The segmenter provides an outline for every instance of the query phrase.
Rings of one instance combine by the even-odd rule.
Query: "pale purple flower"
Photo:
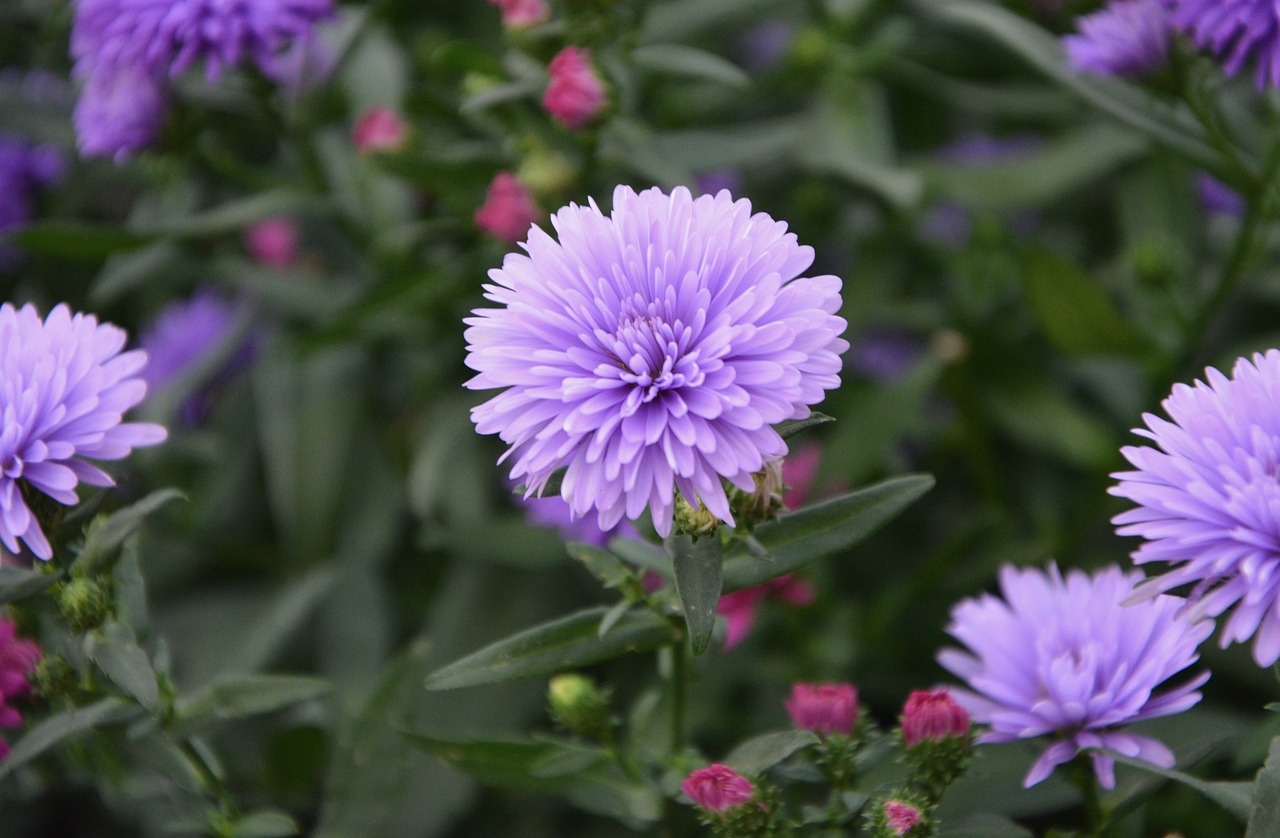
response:
[[[72,314],[66,305],[57,305],[43,321],[32,304],[18,309],[7,303],[0,305],[0,485],[0,540],[10,552],[18,552],[20,538],[39,559],[52,557],[51,545],[24,497],[24,489],[45,494],[58,503],[69,505],[79,502],[75,490],[79,482],[108,487],[114,484],[108,475],[84,459],[115,460],[124,458],[136,447],[156,444],[166,439],[165,429],[155,424],[122,423],[122,414],[144,398],[147,384],[136,375],[147,362],[144,351],[121,352],[127,338],[123,330],[84,314]]]
[[[938,655],[939,664],[967,682],[971,690],[955,689],[952,694],[977,723],[989,726],[978,742],[998,743],[1048,736],[1055,740],[1036,761],[1023,781],[1027,788],[1047,778],[1055,768],[1087,749],[1101,786],[1114,788],[1114,752],[1168,768],[1174,764],[1173,752],[1156,740],[1120,729],[1126,724],[1185,711],[1202,698],[1197,690],[1209,677],[1207,671],[1161,694],[1154,693],[1166,680],[1197,662],[1196,648],[1212,631],[1212,623],[1178,619],[1183,600],[1165,594],[1128,607],[1121,604],[1141,577],[1136,571],[1126,574],[1113,565],[1091,574],[1071,569],[1064,579],[1055,564],[1044,570],[1005,565],[999,574],[1003,600],[989,594],[956,605],[947,631],[969,649],[944,648]]]
[[[26,224],[32,218],[37,191],[57,180],[65,167],[61,154],[52,147],[32,144],[10,134],[0,133],[0,269],[9,269],[20,263],[21,251],[4,241],[3,235]]]
[[[1176,385],[1162,406],[1172,422],[1147,413],[1143,418],[1147,427],[1134,430],[1158,445],[1125,447],[1121,453],[1138,470],[1113,474],[1121,482],[1109,492],[1133,501],[1138,507],[1113,518],[1119,533],[1147,539],[1132,555],[1135,563],[1164,562],[1171,567],[1138,588],[1135,599],[1191,584],[1185,616],[1190,620],[1218,616],[1233,608],[1220,638],[1222,646],[1254,638],[1253,657],[1261,667],[1280,661],[1280,479],[1280,350],[1237,360],[1230,380],[1216,369],[1206,369],[1204,381]]]
[[[136,67],[126,66],[110,71],[100,71],[86,78],[73,114],[79,152],[84,157],[102,156],[111,158],[118,163],[155,143],[167,109],[166,87],[152,75]]]
[[[1062,40],[1070,67],[1077,72],[1113,76],[1142,76],[1161,68],[1166,64],[1172,34],[1166,0],[1114,0],[1104,8],[1077,21],[1079,34],[1065,36]]]
[[[743,190],[743,182],[741,174],[735,169],[726,168],[706,171],[696,176],[695,184],[699,194],[708,194],[713,196],[722,190],[726,190],[733,194],[740,194]]]
[[[1270,0],[1166,0],[1173,25],[1187,33],[1197,45],[1214,53],[1222,59],[1224,71],[1230,75],[1238,74],[1247,63],[1254,62],[1256,66],[1254,76],[1257,87],[1280,87],[1280,6]]]
[[[664,536],[671,532],[675,489],[693,504],[699,500],[722,521],[733,522],[722,478],[750,493],[756,488],[752,474],[788,450],[773,425],[789,418],[804,418],[828,390],[838,386],[845,321],[838,316],[840,280],[834,276],[800,277],[814,257],[783,225],[725,192],[695,199],[682,187],[667,195],[654,188],[638,194],[618,186],[611,215],[572,203],[551,217],[559,242],[539,227],[531,227],[524,254],[509,254],[484,290],[498,308],[477,309],[467,322],[468,365],[479,373],[466,384],[473,389],[507,388],[472,411],[479,433],[497,433],[510,447],[502,459],[513,459],[511,475],[537,494],[556,470],[566,467],[561,493],[577,517],[596,509],[599,527],[606,530],[649,509],[656,530]]]
[[[551,495],[544,497],[521,497],[518,501],[526,510],[528,520],[536,525],[556,529],[565,542],[578,541],[603,549],[615,537],[638,539],[639,534],[628,520],[620,521],[617,526],[607,531],[599,528],[594,517],[574,517],[569,506],[560,496]]]
[[[162,390],[222,346],[230,338],[239,316],[239,308],[210,290],[200,290],[188,300],[169,303],[141,335],[138,343],[148,356],[148,363],[141,376],[152,393]],[[186,424],[198,425],[205,412],[205,393],[197,392],[181,406],[181,417]],[[252,341],[246,340],[219,370],[209,370],[211,378],[225,374],[247,362],[253,352]]]

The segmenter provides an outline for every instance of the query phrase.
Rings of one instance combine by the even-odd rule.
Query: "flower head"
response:
[[[147,384],[136,375],[146,362],[145,352],[120,352],[126,340],[125,332],[109,324],[100,324],[92,315],[72,314],[66,305],[56,306],[43,321],[32,304],[18,309],[7,303],[0,305],[0,493],[0,540],[11,553],[19,551],[19,538],[42,560],[52,557],[52,548],[27,502],[26,491],[40,492],[62,505],[77,503],[76,486],[80,481],[97,486],[114,485],[109,475],[82,459],[115,460],[127,456],[133,447],[157,444],[166,438],[165,429],[153,424],[122,423],[122,413],[143,399]]]
[[[1225,72],[1233,76],[1241,71],[1248,62],[1256,62],[1255,81],[1258,87],[1280,87],[1280,7],[1269,0],[1166,0],[1173,25],[1188,34],[1197,45],[1214,53],[1222,59]]]
[[[1172,422],[1150,414],[1143,417],[1147,427],[1134,432],[1154,441],[1158,447],[1131,446],[1121,452],[1137,470],[1113,474],[1120,482],[1109,491],[1138,505],[1114,518],[1118,533],[1146,539],[1132,555],[1135,563],[1164,562],[1171,567],[1136,590],[1135,600],[1192,583],[1185,612],[1188,620],[1216,617],[1233,608],[1221,636],[1222,646],[1254,638],[1253,656],[1261,667],[1280,661],[1280,467],[1280,350],[1237,361],[1230,379],[1211,367],[1193,387],[1178,383],[1162,405]]]
[[[503,26],[512,29],[519,29],[539,25],[550,20],[551,12],[546,0],[489,0],[490,4],[500,7]]]
[[[928,741],[937,741],[952,737],[968,737],[971,727],[971,721],[968,712],[954,700],[947,689],[913,691],[906,701],[902,716],[902,731],[905,744],[909,747]]]
[[[499,239],[513,244],[524,240],[532,225],[543,216],[529,192],[512,173],[503,171],[497,174],[488,188],[484,202],[475,212],[474,221],[480,229]]]
[[[243,237],[246,248],[256,261],[278,270],[285,270],[297,262],[299,231],[295,221],[291,218],[284,216],[262,219],[246,228]]]
[[[1165,0],[1113,0],[1104,8],[1078,20],[1079,34],[1065,36],[1062,41],[1071,67],[1077,72],[1118,76],[1141,76],[1159,69],[1166,63],[1172,34]]]
[[[167,107],[165,86],[149,75],[131,66],[115,70],[96,73],[85,80],[80,98],[75,107],[73,117],[80,154],[86,157],[101,156],[110,157],[118,163],[153,144],[158,136]]]
[[[1164,595],[1127,608],[1121,604],[1141,575],[1111,566],[1090,575],[1074,569],[1064,578],[1053,564],[1045,571],[1004,566],[999,574],[1004,600],[988,594],[956,605],[948,632],[969,649],[946,648],[937,656],[941,665],[969,683],[971,690],[954,689],[955,698],[979,723],[990,726],[979,742],[1007,742],[1047,735],[1057,740],[1039,757],[1023,782],[1027,787],[1040,782],[1082,750],[1091,748],[1094,771],[1103,787],[1114,787],[1114,761],[1101,748],[1169,768],[1174,764],[1173,754],[1160,742],[1118,729],[1132,722],[1182,712],[1198,702],[1207,671],[1157,696],[1154,691],[1166,680],[1197,661],[1196,647],[1213,631],[1210,623],[1191,623],[1177,618],[1183,600]]]
[[[525,254],[508,254],[501,269],[491,270],[485,296],[502,307],[476,310],[467,321],[468,365],[479,372],[466,385],[473,389],[507,388],[471,412],[479,433],[497,433],[509,446],[513,479],[524,479],[533,495],[563,466],[562,495],[577,516],[596,510],[600,529],[609,530],[623,518],[636,519],[648,508],[656,530],[664,536],[671,532],[676,488],[689,503],[701,502],[720,520],[733,523],[722,478],[748,493],[756,488],[753,474],[787,451],[773,424],[802,416],[838,383],[845,321],[838,316],[840,280],[834,276],[800,277],[814,257],[781,224],[724,193],[693,199],[687,190],[635,192],[619,186],[611,214],[572,204],[551,217],[559,242],[538,227],[530,228]]]
[[[920,824],[924,817],[923,811],[916,804],[896,799],[890,799],[883,804],[883,816],[886,828],[892,836],[907,836]]]
[[[607,97],[603,83],[592,66],[589,50],[569,46],[559,52],[551,61],[548,68],[550,81],[543,99],[543,106],[552,117],[571,129],[578,130],[587,126],[606,105]]]
[[[793,723],[797,728],[814,732],[824,736],[834,733],[851,735],[856,725],[859,704],[857,691],[850,683],[835,683],[813,684],[793,683],[791,694],[784,704]]]
[[[358,153],[362,155],[398,151],[406,145],[409,131],[399,113],[391,108],[383,106],[375,106],[366,111],[355,124],[353,131],[353,142]]]
[[[755,793],[754,785],[745,777],[726,765],[715,763],[694,771],[682,782],[681,790],[697,807],[716,813],[721,813],[749,802]]]

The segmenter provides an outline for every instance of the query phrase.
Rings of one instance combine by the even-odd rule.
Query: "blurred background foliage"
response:
[[[239,304],[237,326],[207,358],[151,397],[140,412],[171,427],[168,444],[136,454],[103,508],[116,509],[162,486],[187,496],[152,515],[134,545],[151,611],[138,636],[164,642],[177,690],[191,696],[231,675],[276,672],[321,676],[333,690],[208,733],[228,785],[247,807],[271,804],[319,838],[631,834],[612,819],[578,812],[553,795],[485,786],[406,743],[403,729],[451,739],[547,729],[543,680],[433,692],[422,687],[428,671],[527,625],[606,600],[553,531],[525,521],[496,462],[501,445],[474,433],[467,410],[486,396],[465,391],[461,318],[481,303],[481,283],[510,247],[478,230],[472,218],[496,172],[515,171],[545,214],[570,201],[607,201],[614,184],[728,188],[789,226],[817,252],[816,271],[841,275],[850,330],[844,385],[819,408],[838,420],[797,440],[822,446],[816,487],[851,488],[911,470],[936,475],[934,491],[856,550],[808,566],[818,600],[804,609],[768,603],[742,646],[698,658],[689,711],[694,742],[718,756],[750,734],[784,726],[782,699],[792,680],[853,680],[874,716],[890,724],[908,690],[943,680],[934,660],[952,603],[989,587],[1001,563],[1123,564],[1132,545],[1115,536],[1108,519],[1125,505],[1106,492],[1133,429],[1175,383],[1277,343],[1280,307],[1267,202],[1275,101],[1186,52],[1176,70],[1145,87],[1067,74],[1053,42],[1090,3],[849,0],[561,0],[553,25],[504,33],[497,9],[483,2],[349,1],[322,34],[338,59],[334,73],[305,90],[282,90],[243,70],[213,85],[184,76],[158,147],[123,165],[76,158],[69,119],[68,2],[5,0],[0,11],[0,129],[65,150],[69,167],[8,241],[26,254],[0,274],[3,299],[90,310],[139,334],[167,303],[207,288]],[[17,837],[153,835],[198,804],[133,728],[47,754],[0,785],[0,834]],[[1201,707],[1155,726],[1194,773],[1248,780],[1277,726],[1258,709],[1276,689],[1243,648],[1204,648],[1214,674]],[[943,811],[1004,813],[1035,831],[1069,825],[1074,792],[1057,780],[1020,791],[1031,748],[987,748]],[[542,112],[547,62],[567,42],[591,48],[611,101],[597,127],[572,133]],[[1131,835],[1221,836],[1239,826],[1191,790],[1170,786],[1125,825]],[[374,105],[400,113],[410,132],[402,150],[360,156],[351,141],[353,123]],[[274,268],[250,257],[243,234],[253,223],[284,216],[298,225],[298,259]],[[623,709],[645,700],[634,657],[595,668]],[[1248,195],[1249,212],[1206,206],[1198,187],[1206,170]],[[32,98],[23,73],[49,73],[52,93]],[[179,408],[198,393],[204,407],[194,423]],[[224,371],[248,335],[253,358]],[[675,834],[692,834],[693,813],[676,812]],[[1121,769],[1122,787],[1152,780]]]

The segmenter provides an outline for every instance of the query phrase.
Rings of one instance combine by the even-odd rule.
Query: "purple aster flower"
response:
[[[1244,214],[1246,207],[1245,199],[1240,193],[1206,172],[1199,172],[1196,178],[1196,190],[1202,206],[1206,211],[1216,214],[1239,217]]]
[[[125,67],[118,70],[98,72],[87,78],[73,114],[79,151],[84,157],[101,156],[110,157],[118,163],[155,142],[166,112],[166,91],[162,83],[153,76],[133,67]]]
[[[1062,41],[1070,65],[1075,72],[1115,76],[1142,76],[1164,67],[1167,61],[1171,32],[1166,3],[1162,0],[1115,0],[1104,8],[1077,21],[1079,34],[1065,36]]]
[[[735,194],[740,194],[743,190],[743,184],[741,175],[737,170],[728,168],[707,171],[696,176],[696,186],[700,194],[708,194],[713,196],[723,189]]]
[[[1109,491],[1139,505],[1113,518],[1119,534],[1140,536],[1147,540],[1132,554],[1135,563],[1166,562],[1172,567],[1135,590],[1134,600],[1192,583],[1185,612],[1188,620],[1215,617],[1234,609],[1221,634],[1222,646],[1254,638],[1253,655],[1259,666],[1270,666],[1280,658],[1280,457],[1280,350],[1237,360],[1231,379],[1214,369],[1206,369],[1205,381],[1176,385],[1162,405],[1172,422],[1147,413],[1143,418],[1147,427],[1134,430],[1160,447],[1139,446],[1122,448],[1122,454],[1138,470],[1113,474],[1120,482]]]
[[[30,220],[34,211],[34,203],[37,190],[54,182],[61,176],[64,164],[61,154],[54,148],[32,144],[11,135],[0,133],[0,237],[6,232],[20,227]],[[0,240],[0,270],[14,267],[21,260],[21,252]]]
[[[157,444],[166,438],[165,429],[155,424],[122,423],[122,414],[144,398],[147,384],[135,374],[147,363],[144,351],[120,352],[126,341],[125,332],[90,315],[72,314],[66,305],[57,305],[43,321],[30,303],[19,310],[7,303],[0,305],[0,495],[0,540],[10,552],[17,553],[20,538],[38,558],[49,559],[53,551],[27,501],[27,492],[39,492],[64,505],[79,502],[74,490],[80,481],[97,486],[113,486],[111,477],[84,459],[113,460],[125,458],[133,447]]]
[[[859,340],[853,343],[853,347],[846,360],[848,367],[861,376],[880,383],[891,384],[901,380],[912,368],[921,357],[924,349],[920,341],[908,333],[897,329],[883,327],[872,329]]]
[[[1019,135],[999,137],[978,133],[965,135],[935,153],[939,161],[968,169],[982,169],[1017,162],[1039,152],[1043,146],[1043,139],[1032,135]],[[955,201],[940,201],[930,208],[921,219],[921,232],[927,238],[941,244],[957,247],[965,245],[971,237],[973,229],[973,213],[969,208]],[[1021,235],[1030,234],[1038,224],[1038,216],[1033,212],[1023,210],[1008,214],[1006,221]]]
[[[1173,24],[1191,37],[1197,45],[1214,53],[1224,60],[1223,71],[1234,76],[1250,61],[1256,62],[1255,83],[1260,88],[1267,86],[1280,87],[1280,7],[1270,0],[1166,0]]]
[[[608,531],[600,529],[595,519],[590,517],[575,517],[567,503],[559,496],[519,498],[519,502],[526,510],[528,520],[536,525],[556,529],[565,542],[578,541],[603,549],[615,537],[638,539],[640,535],[628,521],[620,521],[618,525]]]
[[[999,574],[1003,600],[989,594],[963,601],[954,608],[948,632],[969,649],[946,648],[938,654],[939,664],[967,682],[971,690],[955,689],[952,694],[977,723],[990,726],[978,742],[1001,743],[1049,735],[1056,740],[1033,765],[1023,782],[1027,788],[1047,778],[1056,766],[1069,762],[1082,750],[1089,750],[1100,785],[1114,788],[1114,761],[1106,749],[1167,768],[1174,764],[1174,756],[1161,742],[1121,730],[1122,725],[1181,712],[1200,701],[1199,687],[1209,678],[1207,671],[1159,695],[1154,692],[1165,681],[1197,661],[1196,647],[1213,631],[1211,622],[1192,623],[1178,618],[1184,601],[1166,594],[1129,607],[1120,604],[1141,577],[1137,571],[1126,574],[1114,565],[1089,575],[1079,570],[1068,571],[1065,581],[1055,564],[1044,570],[1004,566]]]
[[[524,254],[509,254],[484,290],[500,308],[477,309],[467,321],[468,365],[479,373],[466,384],[471,389],[507,388],[472,411],[479,433],[496,433],[510,446],[503,458],[515,461],[510,475],[537,494],[556,470],[567,466],[561,492],[576,517],[595,509],[601,530],[649,511],[656,529],[665,536],[671,532],[675,489],[693,504],[699,499],[722,521],[733,522],[722,478],[747,491],[755,491],[752,474],[788,450],[772,424],[806,415],[839,381],[845,321],[838,316],[841,282],[835,276],[801,277],[814,255],[778,222],[725,192],[695,199],[681,186],[668,196],[655,188],[638,194],[622,185],[615,190],[612,214],[572,204],[552,216],[559,243],[539,227],[531,227]]]

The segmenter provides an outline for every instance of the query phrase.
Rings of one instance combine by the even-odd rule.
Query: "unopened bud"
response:
[[[674,513],[675,528],[678,533],[698,537],[714,535],[718,531],[721,521],[700,502],[696,508],[689,503],[681,494],[677,493],[675,498]]]
[[[548,700],[551,714],[555,721],[569,731],[586,738],[599,739],[607,736],[611,722],[609,715],[608,694],[601,690],[591,678],[577,674],[562,674],[551,679],[548,688]]]
[[[73,629],[80,632],[91,630],[101,626],[108,616],[110,605],[110,599],[103,585],[93,579],[81,578],[73,578],[64,585],[59,598],[59,606],[64,617]]]

